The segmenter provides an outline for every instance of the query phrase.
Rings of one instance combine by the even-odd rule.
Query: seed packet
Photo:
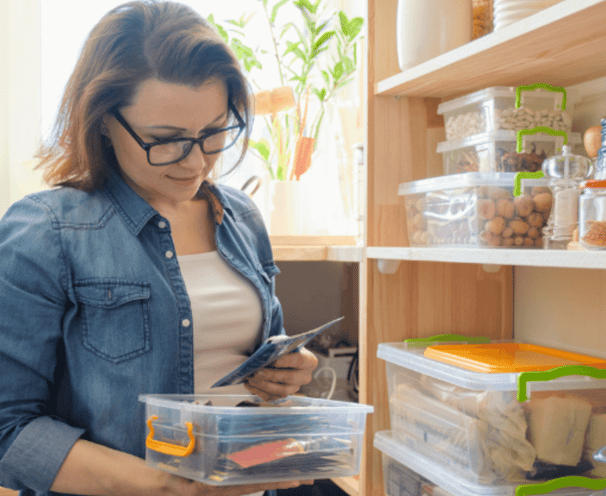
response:
[[[270,337],[242,364],[211,386],[213,388],[243,383],[249,377],[261,369],[271,365],[282,356],[297,351],[304,346],[312,339],[343,319],[345,317],[340,317],[325,324],[315,329],[293,336],[289,336],[283,335]]]

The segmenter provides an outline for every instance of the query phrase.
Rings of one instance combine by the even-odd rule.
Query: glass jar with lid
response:
[[[542,165],[542,171],[549,180],[548,186],[552,190],[553,200],[552,209],[547,224],[543,229],[544,248],[551,249],[566,249],[568,243],[572,241],[574,232],[578,225],[578,209],[579,197],[581,193],[580,184],[591,176],[594,166],[588,158],[572,154],[570,146],[564,145],[561,155],[556,155],[545,160]]]
[[[585,185],[579,200],[579,240],[582,246],[589,249],[606,249],[606,180],[589,180]]]
[[[404,71],[471,41],[472,37],[472,2],[468,0],[398,0],[396,25],[397,39],[397,52],[400,69]]]
[[[596,163],[596,170],[595,179],[606,179],[606,117],[601,119],[601,136],[602,138],[601,143],[601,147],[598,151],[598,155]]]

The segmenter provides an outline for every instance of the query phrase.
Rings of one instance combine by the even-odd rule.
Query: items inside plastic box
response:
[[[440,378],[423,373],[424,361],[430,363],[423,355],[419,361],[400,366],[388,360],[386,366],[388,381],[392,432],[394,437],[410,450],[441,466],[462,478],[477,484],[519,483],[576,475],[604,478],[606,465],[592,459],[596,450],[606,445],[606,383],[585,377],[577,378],[572,382],[553,382],[542,387],[551,389],[533,391],[529,401],[522,403],[517,400],[515,382],[516,374],[492,374],[464,371],[457,375],[460,369],[451,365],[437,365]],[[474,377],[481,377],[485,384],[478,389],[457,384]],[[511,376],[512,386],[506,387],[505,376]],[[403,350],[407,353],[422,354],[423,349],[412,352]],[[445,380],[452,371],[454,380]],[[397,356],[396,349],[390,357]]]
[[[522,150],[517,152],[517,134],[512,131],[498,131],[493,133],[486,133],[452,141],[440,142],[437,147],[437,152],[443,154],[444,174],[456,174],[468,172],[535,172],[540,171],[544,160],[549,157],[561,153],[565,138],[542,133],[522,136]],[[576,145],[581,144],[581,137],[579,133],[568,133],[567,144]]]
[[[372,408],[365,405],[301,397],[295,397],[264,403],[254,396],[224,397],[220,395],[182,396],[160,395],[156,397],[150,395],[143,398],[148,402],[147,409],[149,432],[145,462],[152,466],[212,485],[228,485],[245,483],[303,479],[326,478],[353,475],[358,472],[360,456],[359,447],[364,428],[365,416]],[[181,449],[189,444],[192,448],[188,452]]]
[[[565,109],[563,109],[563,94],[542,89],[520,92],[520,105],[516,109],[516,98],[517,88],[511,87],[490,87],[456,99],[441,103],[438,107],[438,114],[444,115],[446,136],[446,140],[455,140],[478,134],[504,130],[513,131],[538,127],[547,127],[556,130],[570,131],[572,126],[573,96],[568,91]]]
[[[522,196],[513,197],[515,173],[470,173],[464,174],[427,179],[401,185],[399,192],[404,197],[407,215],[408,238],[411,246],[434,246],[441,245],[522,248],[543,248],[541,232],[551,214],[552,196],[545,180],[524,181]]]
[[[380,431],[375,434],[374,445],[382,454],[385,492],[386,496],[515,496],[521,488],[520,494],[547,494],[551,496],[602,496],[604,491],[571,485],[563,485],[556,489],[550,489],[544,488],[543,483],[536,481],[519,481],[519,483],[499,483],[483,485],[477,484],[460,477],[457,473],[442,467],[423,456],[410,449],[395,438],[392,431]],[[415,491],[418,487],[419,480],[428,479],[421,483],[421,492]]]

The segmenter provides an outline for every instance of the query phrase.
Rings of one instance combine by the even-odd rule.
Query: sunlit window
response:
[[[40,0],[41,76],[41,134],[43,140],[50,137],[53,126],[65,85],[74,67],[83,44],[89,32],[105,13],[117,6],[123,4],[126,0],[97,0],[93,2],[84,2],[80,0]],[[284,85],[297,86],[295,82],[280,77],[276,62],[276,52],[268,27],[268,17],[261,0],[225,0],[219,1],[197,0],[179,0],[193,8],[206,18],[212,14],[215,21],[222,26],[227,26],[227,20],[246,18],[249,23],[246,29],[245,44],[255,50],[255,56],[263,63],[263,69],[252,73],[249,79],[254,92],[273,89]],[[355,82],[339,90],[344,96],[345,113],[341,115],[343,134],[346,138],[343,147],[350,156],[348,161],[353,162],[352,144],[360,141],[362,125],[360,106],[363,93],[361,71]],[[245,160],[233,174],[218,179],[239,189],[251,176],[266,176],[267,169],[256,149],[251,149]],[[292,22],[301,33],[307,28],[294,4],[279,2],[280,7],[278,17],[281,26]],[[334,160],[326,159],[331,162],[332,168],[325,168],[334,175],[329,179],[319,178],[318,183],[338,182],[334,189],[343,188],[343,184],[352,183],[352,179],[339,170]],[[362,15],[359,10],[363,0],[327,0],[330,7],[336,10],[348,8],[350,16]],[[269,135],[266,116],[256,118],[251,137],[257,141]],[[224,170],[229,170],[237,157],[236,148],[223,154]],[[265,206],[260,193],[255,199],[263,211]],[[327,197],[338,197],[339,193],[331,193]],[[277,3],[269,2],[270,7]]]
[[[66,82],[75,64],[83,43],[89,32],[102,16],[111,9],[122,4],[125,0],[100,0],[93,2],[83,2],[79,0],[41,0],[41,127],[43,139],[50,134]],[[262,36],[266,36],[267,30],[260,10],[261,2],[254,0],[226,0],[219,2],[210,2],[206,0],[184,0],[180,2],[190,6],[206,17],[212,14],[217,22],[222,23],[228,19],[238,18],[244,14],[254,14],[247,32],[256,34],[260,39],[246,39],[250,46],[259,45]],[[273,57],[271,53],[262,56],[264,64],[263,78],[254,82],[253,88],[256,92],[263,87],[270,88],[281,85],[277,71],[272,70]],[[235,174],[225,180],[239,187],[252,175],[257,172],[259,165],[249,158]],[[289,9],[283,9],[287,15]]]

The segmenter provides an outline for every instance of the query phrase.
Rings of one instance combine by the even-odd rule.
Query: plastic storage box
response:
[[[385,491],[388,496],[419,496],[423,493],[423,488],[429,485],[428,480],[410,469],[401,463],[392,463],[384,459],[383,468]]]
[[[542,248],[542,229],[546,224],[551,210],[552,196],[546,179],[534,180],[523,180],[521,196],[513,197],[515,173],[466,173],[426,179],[399,185],[399,195],[403,196],[406,205],[409,246],[427,246],[454,245],[460,247],[477,247]]]
[[[532,483],[526,480],[520,480],[519,483],[503,484],[498,483],[481,485],[469,481],[464,478],[409,449],[396,438],[391,431],[380,431],[375,434],[374,447],[382,453],[385,491],[386,496],[407,496],[406,488],[397,484],[397,480],[388,479],[394,471],[403,470],[412,470],[420,476],[426,478],[437,486],[441,491],[434,491],[434,495],[439,494],[449,494],[455,496],[515,496],[518,485]],[[547,494],[554,496],[603,496],[603,491],[595,491],[574,487],[557,489]]]
[[[351,476],[359,472],[362,439],[367,414],[373,411],[371,406],[296,396],[254,406],[235,406],[243,402],[256,404],[262,400],[252,395],[233,396],[213,395],[142,395],[139,399],[146,404],[146,421],[149,429],[146,444],[146,463],[150,466],[211,485],[223,485]]]
[[[517,400],[519,372],[475,372],[425,356],[427,348],[408,348],[406,343],[381,343],[376,356],[385,360],[389,399],[391,428],[394,437],[409,449],[454,474],[461,479],[479,485],[504,485],[536,471],[538,462],[575,467],[581,466],[586,431],[594,415],[602,415],[606,410],[606,381],[578,375],[561,377],[551,381],[529,382],[530,400],[522,403]],[[532,348],[492,353],[492,357],[507,363],[507,357],[514,357],[513,361],[527,370],[529,362],[537,362],[536,355],[547,359],[538,361],[537,369],[545,369],[551,363],[558,366],[569,364],[605,367],[606,361],[527,345]],[[596,440],[606,446],[606,439]],[[489,345],[474,345],[475,348]]]
[[[445,174],[455,174],[469,172],[533,172],[540,171],[543,161],[548,157],[561,153],[564,142],[563,136],[554,136],[544,133],[522,136],[522,151],[517,153],[517,134],[513,131],[501,131],[490,133],[485,133],[455,140],[442,142],[437,145],[437,152],[442,153]],[[582,143],[580,133],[568,133],[567,143],[573,145]]]
[[[516,109],[516,87],[491,87],[456,99],[441,103],[438,107],[437,114],[444,115],[446,139],[450,141],[482,133],[487,133],[503,130],[515,131],[537,127],[548,127],[554,130],[569,132],[572,126],[573,100],[574,95],[567,92],[565,110],[562,109],[563,92],[553,92],[540,88],[530,91],[520,91],[520,106]]]

